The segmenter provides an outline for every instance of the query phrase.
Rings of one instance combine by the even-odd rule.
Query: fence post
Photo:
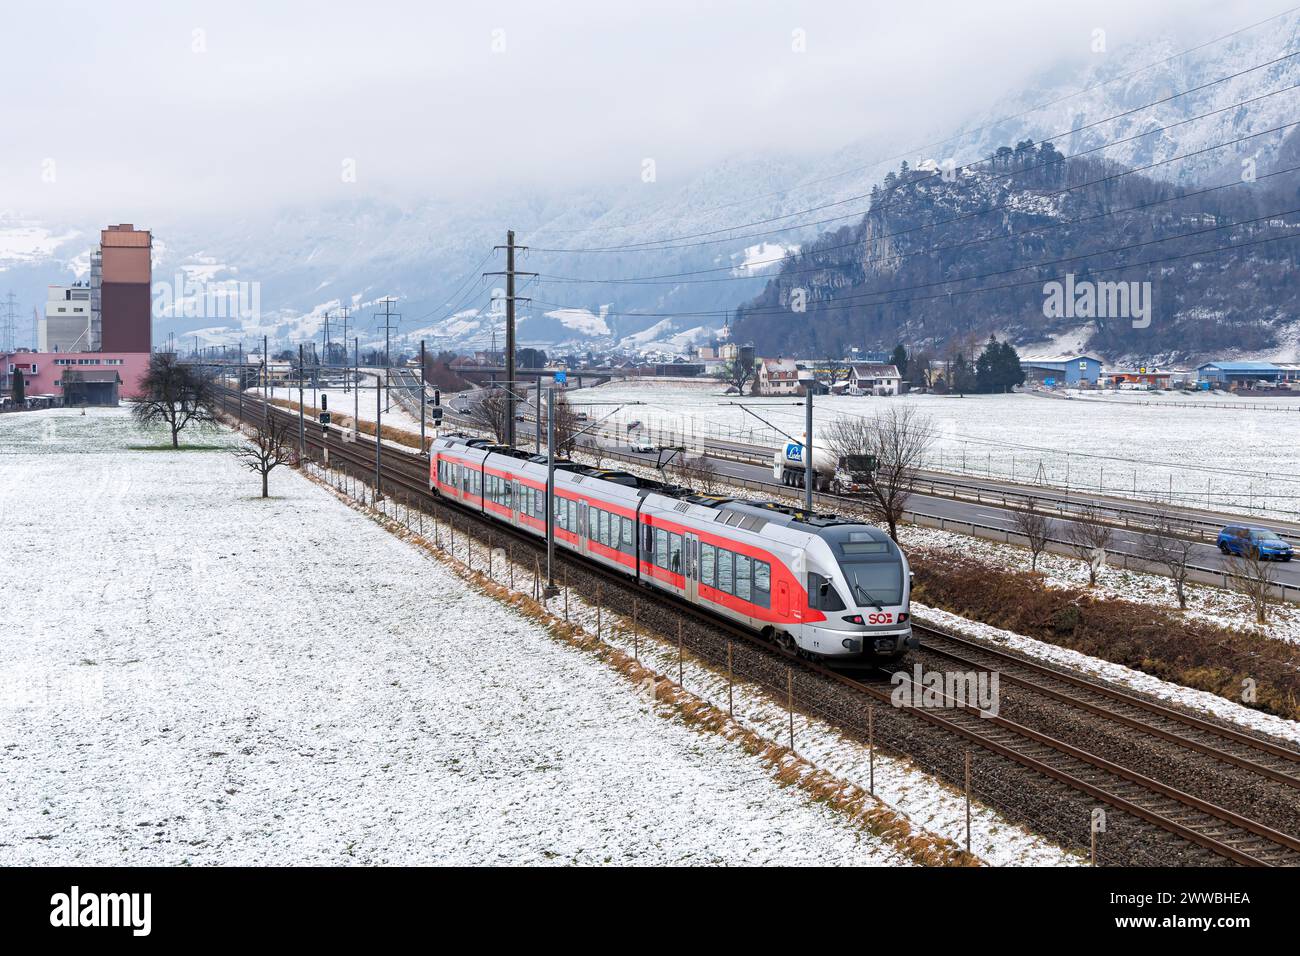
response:
[[[971,849],[971,753],[968,748],[965,752],[965,800],[966,822],[966,852],[970,855]]]
[[[563,588],[564,598],[564,619],[567,624],[569,621],[569,587],[568,583],[567,566],[564,572],[564,584]]]
[[[787,666],[787,701],[789,720],[789,747],[792,752],[794,751],[794,732],[793,709],[792,672],[792,668]]]
[[[492,537],[489,532],[487,544],[487,572],[489,580],[493,580],[493,556]]]
[[[597,584],[596,592],[597,616],[597,626],[596,637],[599,642],[602,637],[602,604],[603,606],[601,586]]]
[[[633,616],[634,655],[634,660],[639,661],[639,600],[634,597]]]
[[[678,653],[679,675],[679,687],[684,688],[684,667],[682,622],[679,618],[678,625]]]
[[[539,600],[540,592],[539,586],[540,570],[539,558],[535,554],[534,559],[533,599],[535,601]]]
[[[727,647],[728,696],[729,714],[734,720],[733,674],[732,657],[732,641],[729,637]]]
[[[509,588],[512,593],[514,590],[514,573],[513,550],[513,544],[508,545],[508,572]]]
[[[874,708],[868,703],[868,734],[869,756],[869,791],[874,797]]]

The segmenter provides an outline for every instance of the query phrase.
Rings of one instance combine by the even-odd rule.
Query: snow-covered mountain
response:
[[[489,254],[511,227],[526,247],[517,268],[542,275],[520,283],[520,342],[545,347],[614,345],[668,352],[709,336],[728,320],[730,310],[760,294],[783,254],[838,226],[856,226],[868,207],[867,194],[913,145],[857,140],[822,158],[797,158],[777,153],[739,156],[684,181],[662,174],[658,181],[452,200],[430,199],[402,204],[371,199],[287,208],[218,220],[185,218],[139,223],[156,233],[155,281],[173,287],[170,313],[157,315],[156,341],[173,332],[209,342],[268,336],[281,342],[319,335],[328,313],[333,334],[341,334],[341,308],[352,309],[349,330],[367,344],[383,339],[376,303],[386,295],[397,298],[397,338],[460,349],[488,346],[494,329],[502,337],[501,279],[477,274],[504,269],[503,253]],[[1075,131],[1053,142],[1067,157],[1119,139],[1124,142],[1090,154],[1136,167],[1194,152],[1194,156],[1152,169],[1147,174],[1184,183],[1222,181],[1242,174],[1244,160],[1254,159],[1261,174],[1273,165],[1286,130],[1215,149],[1221,143],[1292,120],[1300,91],[1274,92],[1300,83],[1298,56],[1211,86],[1211,82],[1300,49],[1300,17],[1293,16],[1181,56],[1168,38],[1096,55],[1086,66],[1035,77],[942,144],[913,150],[912,161],[969,163],[1019,141]],[[0,214],[0,293],[14,290],[25,314],[44,301],[44,285],[84,274],[101,223],[40,221]],[[240,315],[240,302],[249,303],[256,288],[256,315]]]

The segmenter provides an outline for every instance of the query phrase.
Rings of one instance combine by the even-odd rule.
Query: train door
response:
[[[511,512],[510,519],[512,525],[519,526],[522,524],[520,517],[522,511],[521,490],[521,486],[519,481],[511,478],[508,483],[509,493],[509,503]]]
[[[589,553],[589,504],[584,501],[578,503],[578,525],[579,547],[582,553]]]
[[[777,595],[776,608],[778,615],[781,619],[788,619],[790,615],[790,594],[788,581],[782,579],[777,582]]]
[[[699,537],[688,532],[684,537],[684,555],[683,560],[685,593],[687,598],[693,602],[698,598]]]

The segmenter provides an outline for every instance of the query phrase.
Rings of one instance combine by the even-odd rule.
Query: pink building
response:
[[[139,383],[147,369],[150,357],[148,352],[50,352],[19,351],[0,354],[0,395],[11,396],[15,370],[22,370],[26,396],[52,396],[62,402],[66,388],[70,391],[70,402],[96,404],[116,404],[117,399],[132,399],[139,391]]]

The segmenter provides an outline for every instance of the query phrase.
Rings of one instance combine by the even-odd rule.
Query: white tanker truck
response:
[[[814,490],[839,494],[852,494],[866,491],[876,464],[875,456],[868,455],[837,456],[829,450],[814,446],[813,453],[813,466]],[[788,442],[774,453],[773,476],[787,486],[803,488],[805,483],[804,444],[797,442]]]

